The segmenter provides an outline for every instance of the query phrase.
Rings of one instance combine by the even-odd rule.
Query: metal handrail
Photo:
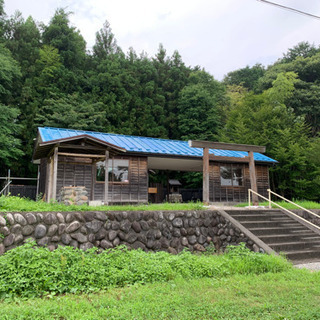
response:
[[[320,218],[320,216],[309,210],[289,200],[278,194],[274,192],[270,189],[267,189],[267,190],[269,194],[269,207],[270,209],[271,193],[280,198],[288,202],[289,203],[290,203],[307,212],[314,216],[317,216],[315,217]]]
[[[271,200],[269,192],[269,199],[265,197],[251,189],[248,189],[248,193],[249,197],[248,196],[249,204],[249,208],[251,205],[251,199],[250,192],[251,192],[255,194],[265,200],[269,202],[269,204],[271,203],[277,206],[281,209],[298,218],[299,219],[303,220],[306,223],[312,226],[320,231],[320,227],[303,218],[291,211],[285,208]],[[311,213],[317,216],[319,219],[319,216],[313,213]],[[305,210],[307,210],[302,207],[301,208]],[[272,191],[269,189],[268,189],[268,190]]]
[[[10,180],[0,192],[0,196],[5,190],[5,189],[9,187],[9,186],[12,182],[12,180]]]

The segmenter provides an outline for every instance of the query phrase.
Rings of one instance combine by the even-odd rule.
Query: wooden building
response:
[[[48,202],[52,199],[57,200],[63,187],[85,187],[88,194],[89,200],[100,200],[106,203],[144,203],[148,201],[148,170],[150,169],[197,172],[203,170],[203,164],[202,160],[203,152],[202,148],[191,148],[186,141],[171,140],[84,131],[46,127],[38,129],[33,158],[34,162],[39,164],[40,176],[39,192],[43,193]],[[214,202],[226,201],[240,202],[247,200],[247,191],[250,186],[249,161],[247,152],[227,150],[209,149],[209,201]],[[265,195],[269,185],[269,167],[277,162],[261,153],[254,153],[254,158],[258,192]]]

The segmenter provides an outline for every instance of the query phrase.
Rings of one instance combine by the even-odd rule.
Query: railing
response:
[[[248,196],[249,208],[251,205],[251,193],[256,195],[261,198],[269,202],[269,208],[271,208],[271,203],[290,214],[296,217],[300,220],[303,220],[306,224],[315,228],[319,231],[320,231],[320,227],[303,218],[302,217],[287,209],[282,206],[271,200],[271,194],[273,194],[286,201],[296,206],[314,216],[318,218],[320,218],[320,216],[309,210],[304,208],[301,206],[281,196],[274,192],[269,189],[267,189],[268,193],[268,198],[265,197],[251,189],[248,189]]]
[[[10,180],[4,187],[0,192],[0,194],[1,196],[3,192],[9,187],[12,182],[12,180]]]

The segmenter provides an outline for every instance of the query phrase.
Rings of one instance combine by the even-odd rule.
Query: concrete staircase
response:
[[[279,253],[281,252],[285,254],[287,258],[295,264],[306,262],[320,261],[320,235],[310,229],[299,222],[290,217],[282,211],[274,209],[259,209],[255,210],[249,209],[243,209],[239,210],[225,210],[228,214],[236,220],[252,233],[276,252]]]

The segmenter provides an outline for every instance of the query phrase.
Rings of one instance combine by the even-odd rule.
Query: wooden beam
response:
[[[55,200],[56,200],[57,179],[58,163],[58,147],[55,147],[54,150],[53,161],[52,168],[53,166],[52,179],[52,199]]]
[[[223,162],[242,163],[247,163],[249,162],[249,158],[248,156],[242,157],[244,158],[230,157],[220,156],[216,156],[212,154],[209,155],[209,159],[210,161]]]
[[[64,144],[62,144],[58,147],[61,149],[74,149],[87,150],[91,150],[104,151],[107,149],[104,147],[99,147],[86,145],[82,146],[83,145]]]
[[[93,158],[99,158],[104,159],[105,157],[105,155],[89,154],[84,154],[72,153],[62,152],[58,152],[58,155],[65,156],[76,157]]]
[[[224,143],[207,141],[189,140],[188,142],[190,147],[197,148],[203,148],[218,149],[225,150],[240,151],[244,151],[248,152],[250,151],[255,152],[259,152],[264,153],[266,149],[266,147],[265,146],[261,146],[251,145],[242,144]]]
[[[106,151],[105,154],[105,179],[104,196],[104,204],[107,205],[108,205],[108,197],[109,189],[108,172],[108,165],[109,155],[109,151]]]
[[[252,151],[249,151],[249,169],[250,179],[251,189],[256,192],[258,192],[257,187],[256,173],[255,166],[254,158],[253,153]],[[254,206],[258,205],[258,197],[257,195],[253,193],[252,196],[252,200]]]
[[[209,202],[209,148],[203,148],[203,202],[206,204],[210,203]]]

